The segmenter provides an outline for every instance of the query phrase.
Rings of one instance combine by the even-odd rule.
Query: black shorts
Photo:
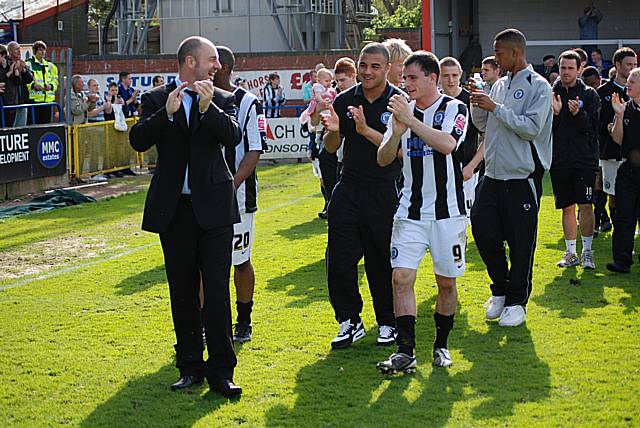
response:
[[[561,209],[576,204],[589,204],[593,203],[593,194],[597,170],[585,168],[572,168],[570,169],[552,169],[550,172],[556,208]]]

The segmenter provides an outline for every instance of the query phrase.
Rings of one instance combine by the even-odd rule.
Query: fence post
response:
[[[71,81],[72,73],[72,49],[69,47],[66,51],[66,73],[65,92],[64,112],[67,124],[71,126],[71,114],[69,114],[70,108]]]

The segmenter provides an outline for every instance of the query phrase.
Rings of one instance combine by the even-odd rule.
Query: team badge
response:
[[[444,112],[440,111],[436,113],[436,114],[434,117],[434,125],[437,126],[441,126],[444,120],[444,116],[445,116]]]
[[[514,92],[514,98],[519,100],[519,99],[523,98],[524,94],[524,90],[520,89],[519,89]]]
[[[352,119],[353,119],[353,115],[351,111],[347,111],[347,118]]]
[[[385,112],[381,114],[380,119],[381,123],[385,125],[387,125],[390,119],[391,115],[391,113],[389,112]]]
[[[523,209],[526,211],[530,211],[531,207],[531,205],[527,203],[523,204]]]
[[[604,184],[605,189],[610,189],[611,187],[611,183],[609,181],[605,181]]]
[[[629,118],[625,118],[623,121],[624,125],[627,126],[629,125],[630,121],[630,119]]]
[[[611,96],[606,96],[605,99],[606,101],[610,102],[611,100]]]
[[[584,105],[584,104],[583,100],[578,100],[578,103],[579,109],[582,109]]]
[[[396,247],[392,247],[391,250],[391,259],[396,259],[398,256],[398,249]]]

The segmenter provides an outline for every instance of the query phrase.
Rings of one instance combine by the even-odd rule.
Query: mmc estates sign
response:
[[[0,183],[5,183],[43,177],[64,175],[67,170],[67,148],[66,134],[64,125],[49,125],[29,127],[0,129]]]

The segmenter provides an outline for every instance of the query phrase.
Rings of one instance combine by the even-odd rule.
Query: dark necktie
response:
[[[198,98],[198,93],[195,91],[188,89],[184,91],[192,98],[191,108],[189,114],[189,121],[188,123],[190,128],[193,124],[195,119],[194,119],[198,111],[198,101],[197,96]]]

